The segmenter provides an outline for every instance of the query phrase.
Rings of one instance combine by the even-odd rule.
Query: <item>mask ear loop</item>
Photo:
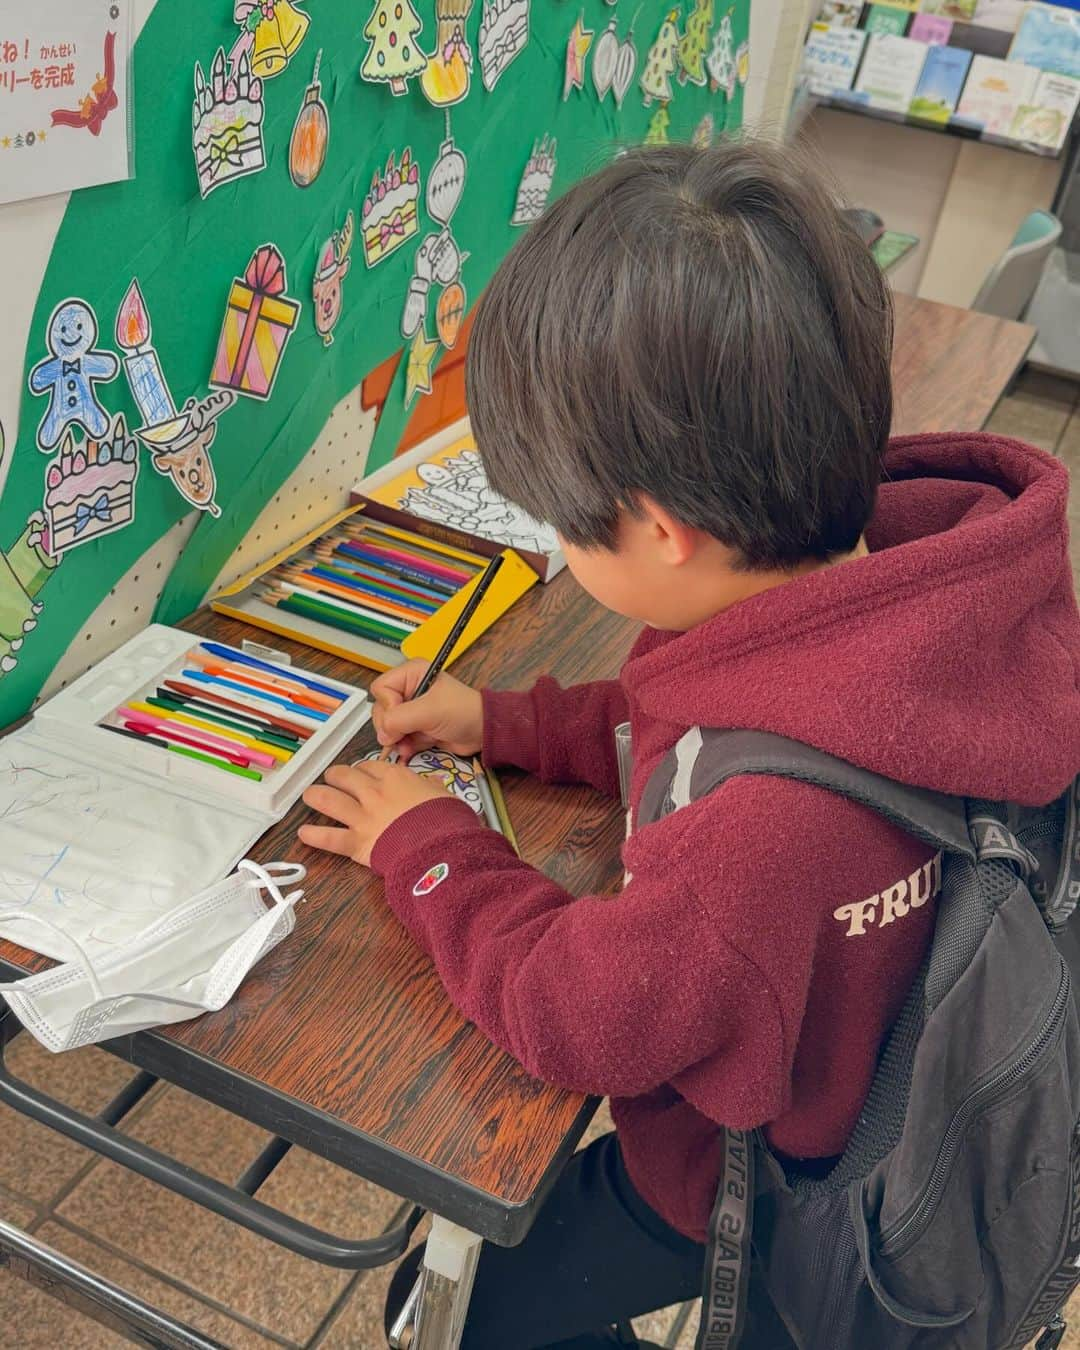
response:
[[[280,907],[294,904],[303,898],[304,893],[302,889],[283,896],[280,887],[304,880],[308,871],[303,864],[284,862],[272,862],[265,865],[261,865],[249,859],[243,859],[238,864],[238,870],[243,870],[252,874],[253,879],[246,884],[250,887],[267,890],[276,907]]]
[[[0,919],[4,924],[15,919],[35,923],[49,930],[53,935],[62,939],[76,951],[75,962],[80,966],[87,978],[95,999],[102,1000],[106,997],[87,953],[77,939],[55,924],[39,915],[24,911],[5,911],[0,914]],[[11,987],[17,988],[19,982],[15,981]]]

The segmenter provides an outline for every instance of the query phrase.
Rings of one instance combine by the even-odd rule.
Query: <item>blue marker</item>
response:
[[[293,703],[286,699],[260,690],[256,691],[249,685],[214,676],[208,675],[200,670],[184,670],[183,678],[230,689],[245,694],[249,699],[255,697],[262,701],[279,705],[291,713],[323,722],[329,720],[330,714]]]
[[[198,644],[205,650],[216,656],[270,673],[280,678],[294,681],[316,692],[343,702],[349,696],[338,690],[295,672],[292,668],[279,667],[251,656],[246,653],[215,642],[205,641]]]

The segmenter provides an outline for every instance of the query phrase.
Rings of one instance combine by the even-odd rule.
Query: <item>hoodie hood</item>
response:
[[[648,717],[670,725],[672,742],[691,725],[756,729],[784,734],[904,783],[954,794],[1036,805],[1053,800],[1080,771],[1080,629],[1068,549],[1068,474],[1061,462],[1018,441],[978,433],[903,437],[890,442],[874,517],[866,533],[869,556],[804,576],[740,603],[687,633],[645,633],[622,673],[626,692]]]

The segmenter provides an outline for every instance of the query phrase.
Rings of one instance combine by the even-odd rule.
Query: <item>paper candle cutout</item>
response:
[[[703,87],[707,81],[704,59],[709,42],[709,35],[714,15],[713,0],[695,0],[695,7],[687,20],[685,32],[679,43],[678,50],[679,71],[678,78],[681,85],[688,81]]]
[[[439,342],[428,340],[422,328],[414,338],[408,353],[406,373],[405,407],[409,407],[417,393],[431,394],[432,389],[432,364],[439,348]]]
[[[510,221],[512,225],[526,225],[539,218],[546,206],[556,168],[556,140],[545,135],[541,142],[535,143],[519,184],[514,211]]]
[[[583,11],[575,23],[567,42],[563,94],[564,102],[568,99],[570,91],[575,88],[583,89],[586,57],[592,42],[594,32],[584,27]]]
[[[679,37],[677,26],[679,15],[678,10],[671,10],[663,21],[657,38],[649,51],[641,81],[644,105],[648,107],[654,99],[667,103],[672,97],[670,77],[676,68]]]
[[[712,46],[706,61],[706,66],[712,91],[723,89],[728,98],[733,98],[736,86],[736,66],[731,15],[730,11],[721,18],[713,39]]]
[[[107,32],[104,40],[103,63],[104,74],[97,76],[88,95],[82,100],[78,109],[59,109],[51,111],[51,123],[53,127],[62,126],[88,130],[95,137],[100,135],[102,125],[108,114],[120,105],[115,89],[115,52],[116,32]]]
[[[421,88],[428,100],[435,106],[450,106],[463,100],[468,93],[473,65],[473,55],[468,43],[466,24],[474,0],[436,0],[436,45],[421,76]]]
[[[464,289],[460,282],[454,282],[443,291],[439,299],[436,311],[437,332],[440,341],[447,349],[451,349],[456,345],[466,310],[466,297]]]
[[[418,232],[417,214],[420,183],[418,166],[413,162],[410,148],[406,148],[395,168],[394,153],[390,154],[384,174],[375,173],[371,187],[363,203],[361,222],[365,262],[369,268],[382,261]]]
[[[31,370],[28,381],[31,394],[50,394],[49,407],[37,430],[37,446],[46,453],[58,445],[69,427],[79,425],[89,436],[104,436],[109,429],[109,417],[97,397],[95,383],[111,381],[119,371],[119,361],[112,352],[95,349],[99,331],[97,316],[92,307],[80,298],[69,298],[56,305],[49,319],[46,340],[50,355]]]
[[[216,436],[218,419],[236,402],[237,394],[229,389],[212,393],[202,400],[188,398],[178,417],[180,431],[167,441],[154,444],[146,432],[139,433],[141,439],[152,451],[151,465],[160,474],[171,479],[178,492],[192,505],[214,517],[220,516],[221,511],[214,501],[216,489],[216,473],[209,453]]]
[[[297,187],[306,188],[316,180],[324,165],[327,152],[330,132],[328,108],[322,98],[319,77],[322,54],[321,49],[317,54],[311,83],[306,90],[304,100],[295,122],[290,141],[289,160],[290,177]]]
[[[224,49],[219,47],[211,66],[209,84],[205,79],[200,64],[196,61],[194,78],[195,94],[193,109],[193,147],[200,193],[204,199],[219,186],[262,169],[265,165],[263,134],[264,107],[261,81],[253,76],[246,52],[241,56],[235,74],[227,77]]]
[[[528,41],[530,0],[484,0],[478,40],[478,50],[483,83],[490,93],[509,65],[524,49]]]
[[[228,389],[262,400],[269,399],[278,374],[286,345],[296,325],[302,304],[286,296],[287,282],[284,258],[274,244],[266,243],[255,251],[242,278],[235,279],[229,297],[210,383],[214,387]]]
[[[51,555],[57,557],[72,548],[122,528],[134,521],[134,493],[139,471],[138,449],[135,440],[129,436],[123,416],[118,414],[107,437],[87,440],[85,447],[78,447],[69,431],[60,453],[46,469],[44,504]]]
[[[133,278],[117,312],[115,327],[116,342],[124,353],[123,366],[132,395],[138,408],[144,427],[156,427],[176,420],[176,407],[162,371],[158,354],[153,346],[151,321],[138,280]]]
[[[417,44],[416,38],[422,27],[422,22],[409,0],[377,0],[376,6],[362,32],[370,45],[360,70],[361,78],[370,82],[388,82],[392,93],[398,97],[406,93],[408,79],[421,73],[429,60]]]
[[[351,265],[350,254],[354,230],[354,216],[350,209],[341,232],[336,230],[323,246],[313,282],[313,302],[315,327],[327,348],[333,343],[333,330],[341,315],[343,304],[342,285]]]
[[[234,20],[242,30],[229,55],[234,72],[238,72],[241,58],[246,57],[253,75],[260,79],[272,78],[281,73],[301,45],[310,24],[310,17],[289,0],[236,0],[234,7]]]

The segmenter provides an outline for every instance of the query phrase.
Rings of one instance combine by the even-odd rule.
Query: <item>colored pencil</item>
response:
[[[426,577],[455,583],[460,587],[472,579],[474,573],[433,561],[421,560],[413,555],[371,543],[363,544],[348,542],[338,545],[339,550],[349,556],[371,562],[396,563],[403,571],[407,569],[415,573],[419,579]]]
[[[401,628],[403,636],[419,627],[419,619],[398,617],[393,606],[370,602],[362,597],[363,593],[349,587],[308,572],[284,568],[278,570],[274,579],[278,584],[295,585],[300,589],[347,605],[366,617]]]
[[[164,710],[186,712],[225,728],[243,732],[255,738],[259,742],[296,752],[303,744],[297,737],[273,730],[268,724],[245,720],[240,714],[226,715],[220,708],[171,693],[165,689],[159,688],[155,696],[146,695],[145,701]]]
[[[490,561],[465,604],[461,612],[412,695],[412,699],[420,698],[429,690],[453,653],[462,635],[479,607],[502,565],[504,555],[500,554]],[[379,760],[384,760],[395,750],[393,745],[382,748]]]
[[[249,738],[238,733],[231,736],[223,736],[200,724],[198,719],[179,713],[166,715],[140,700],[122,706],[116,715],[152,724],[162,735],[173,732],[185,738],[184,743],[196,743],[195,747],[221,753],[227,757],[241,757],[245,763],[254,763],[266,768],[272,768],[275,762],[285,762],[291,754],[275,747],[273,752],[258,749]]]
[[[422,620],[438,609],[454,592],[442,595],[433,592],[425,593],[418,587],[407,586],[353,567],[349,562],[319,554],[308,562],[297,564],[314,570],[320,575],[350,586],[358,591],[389,601],[405,612]]]
[[[250,705],[239,701],[175,679],[163,680],[164,687],[177,694],[201,703],[205,703],[242,715],[246,718],[274,728],[286,735],[296,737],[303,741],[309,739],[315,728],[303,725],[280,716],[274,711],[254,708]]]
[[[459,588],[456,584],[419,574],[415,577],[407,575],[410,569],[403,569],[389,563],[363,560],[342,551],[340,547],[327,542],[315,542],[311,549],[318,555],[332,561],[334,565],[372,575],[387,584],[392,583],[410,591],[414,590],[442,602]]]
[[[297,704],[287,699],[266,693],[257,694],[249,685],[194,669],[184,669],[181,673],[184,679],[219,687],[253,699],[257,697],[259,707],[271,704],[280,707],[294,716],[302,716],[321,722],[329,720],[327,714]]]
[[[341,691],[287,668],[280,667],[251,656],[246,652],[218,643],[206,641],[198,644],[212,654],[259,669],[302,684],[316,692],[326,695],[340,702],[346,701],[349,695]]]
[[[484,771],[478,759],[474,758],[472,762],[474,777],[480,797],[484,816],[490,828],[500,833],[502,832],[501,823],[488,785],[485,778]]]
[[[149,714],[197,728],[201,732],[226,740],[248,752],[256,752],[267,761],[267,768],[275,761],[284,763],[296,753],[296,746],[279,746],[267,741],[261,741],[257,735],[242,728],[222,726],[205,717],[198,710],[160,706],[162,701],[150,698],[129,705],[142,712],[144,703]]]
[[[403,544],[409,548],[436,558],[479,571],[483,569],[488,559],[473,551],[445,544],[427,535],[372,520],[345,521],[340,528],[344,533],[352,537],[363,535],[382,538],[392,544]]]
[[[206,673],[234,680],[245,686],[264,694],[285,698],[307,709],[330,715],[340,706],[332,700],[309,691],[300,692],[298,687],[290,687],[260,673],[250,671],[245,667],[220,663],[213,658],[199,656],[189,653],[188,660]]]
[[[104,724],[100,724],[107,731],[154,745],[167,751],[179,754],[191,759],[209,764],[235,774],[257,781],[262,781],[262,774],[256,770],[248,769],[190,750],[178,745],[173,745],[158,737],[150,734]]]
[[[489,769],[482,768],[487,780],[495,807],[502,827],[502,832],[511,844],[515,852],[520,856],[520,850],[515,832],[511,821],[503,792],[497,775]]]
[[[377,627],[369,621],[360,619],[345,612],[299,595],[270,591],[259,594],[259,598],[271,606],[314,620],[400,651],[401,639],[387,630]]]

